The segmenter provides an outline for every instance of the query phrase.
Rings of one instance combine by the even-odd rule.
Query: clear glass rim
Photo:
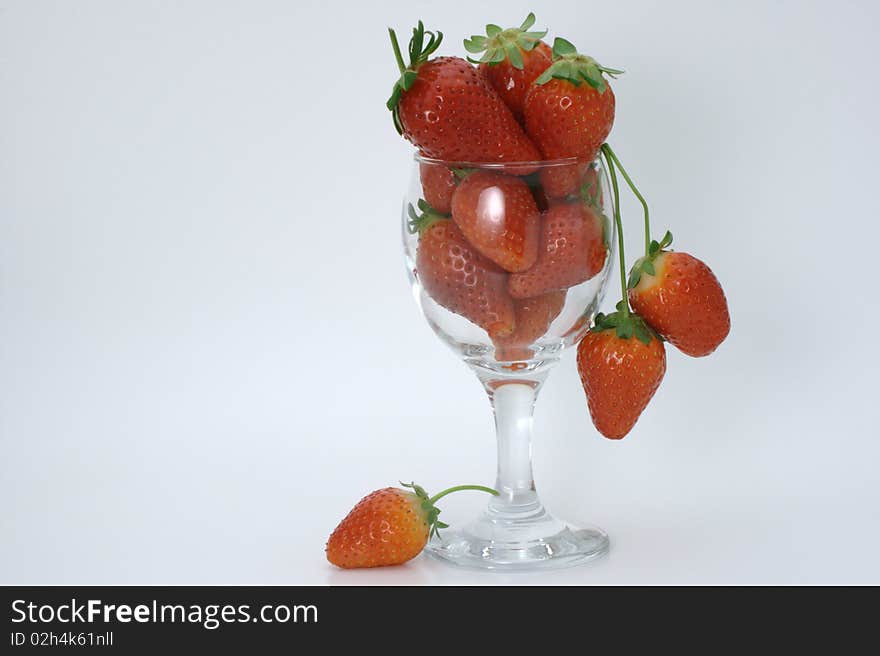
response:
[[[601,164],[598,156],[593,159],[567,158],[548,160],[526,161],[486,162],[479,162],[455,160],[445,160],[427,157],[417,152],[413,156],[414,160],[421,164],[444,166],[451,168],[473,168],[499,170],[530,168],[537,169],[593,163]]]

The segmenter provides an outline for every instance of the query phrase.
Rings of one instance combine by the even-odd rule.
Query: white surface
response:
[[[878,306],[874,289],[878,259],[876,29],[880,16],[876,3],[658,3],[504,2],[490,13],[468,3],[407,2],[381,10],[331,2],[0,2],[0,579],[4,583],[539,583],[880,582],[880,437],[876,411]],[[395,570],[344,573],[322,560],[325,537],[355,501],[370,490],[412,477],[431,490],[462,482],[492,483],[495,455],[490,413],[477,381],[434,336],[418,314],[407,287],[399,244],[398,211],[411,149],[396,137],[384,103],[396,74],[385,25],[405,36],[417,17],[448,34],[443,54],[461,53],[460,41],[488,22],[517,24],[532,7],[539,20],[604,63],[628,71],[614,86],[619,108],[611,141],[651,202],[657,231],[671,226],[678,246],[708,261],[724,284],[733,316],[732,336],[712,359],[691,360],[671,350],[664,385],[632,434],[622,444],[605,441],[592,430],[571,353],[544,389],[536,418],[535,473],[544,501],[561,517],[603,525],[613,539],[610,559],[581,569],[511,577],[456,571],[423,558]],[[483,500],[465,493],[447,501],[444,519],[461,522]],[[624,208],[632,254],[639,243],[639,208],[628,200]]]

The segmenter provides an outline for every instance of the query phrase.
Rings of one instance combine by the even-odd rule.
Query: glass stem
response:
[[[531,459],[531,444],[534,407],[537,395],[543,380],[497,381],[484,381],[494,411],[497,437],[498,463],[497,476],[495,488],[500,494],[490,500],[490,509],[506,512],[531,509],[538,505],[533,478]]]

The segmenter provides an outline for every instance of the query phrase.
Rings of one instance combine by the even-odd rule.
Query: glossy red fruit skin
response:
[[[419,167],[423,196],[429,205],[440,214],[449,215],[452,210],[452,197],[457,185],[457,180],[454,174],[448,167],[438,164],[420,163]]]
[[[541,179],[548,197],[560,197],[577,193],[583,167],[595,159],[612,128],[615,114],[615,97],[609,84],[602,93],[585,82],[577,86],[566,80],[553,79],[541,85],[533,84],[526,95],[524,106],[525,130],[546,160],[577,158],[580,164],[542,170]]]
[[[425,511],[421,507],[421,502],[415,494],[391,487],[375,491],[362,499],[339,524],[330,536],[326,548],[326,558],[333,564],[344,569],[376,567],[401,564],[413,558],[422,551],[430,534]]]
[[[627,293],[634,310],[659,334],[685,354],[695,357],[704,357],[714,352],[730,332],[730,316],[725,294],[715,275],[705,263],[686,252],[661,252],[654,260],[655,275],[642,274],[638,285]]]
[[[481,63],[478,68],[511,111],[518,122],[522,123],[524,119],[524,110],[525,96],[535,79],[541,75],[552,63],[552,50],[545,42],[539,41],[531,51],[520,50],[523,61],[523,69],[516,69],[507,58],[496,64]]]
[[[418,70],[418,76],[410,89],[402,94],[399,103],[399,114],[404,136],[429,157],[452,162],[534,162],[541,159],[540,153],[527,136],[508,108],[478,69],[462,59],[454,57],[439,57],[422,64]],[[535,167],[523,167],[513,172],[517,174],[528,174]]]
[[[628,434],[655,393],[665,375],[666,357],[663,342],[655,338],[647,345],[635,337],[620,339],[612,328],[598,332],[588,332],[578,345],[577,366],[587,399],[590,413],[594,424],[602,435],[610,439],[620,439]]]
[[[516,272],[523,271],[533,266],[537,260],[541,225],[541,217],[534,198],[527,184],[517,177],[486,171],[475,171],[466,177],[457,187],[452,198],[452,217],[472,246],[507,271]]]
[[[511,274],[508,286],[512,297],[517,299],[534,297],[553,291],[566,289],[582,283],[600,272],[604,266],[607,253],[601,221],[593,209],[580,202],[552,204],[543,215],[537,260],[532,268],[524,272]]]
[[[426,293],[436,302],[450,311],[463,316],[486,331],[492,339],[511,334],[515,328],[515,316],[513,302],[507,289],[508,273],[474,249],[468,242],[456,224],[451,219],[442,219],[434,222],[421,233],[416,258],[416,274]]]
[[[524,113],[527,132],[546,159],[559,159],[573,157],[583,160],[593,160],[610,132],[613,125],[615,110],[615,97],[609,84],[602,93],[585,82],[577,86],[566,80],[552,79],[544,84],[531,86],[525,98]]]
[[[584,184],[591,182],[591,176],[595,176],[597,170],[592,167],[592,160],[580,161],[571,164],[558,164],[542,168],[538,174],[541,186],[548,199],[562,199],[577,196]]]
[[[529,347],[547,332],[549,327],[563,309],[567,292],[563,290],[548,293],[534,298],[518,299],[514,301],[516,324],[516,329],[511,335],[499,338],[494,341],[496,348],[496,361],[512,361],[529,360],[534,354]]]

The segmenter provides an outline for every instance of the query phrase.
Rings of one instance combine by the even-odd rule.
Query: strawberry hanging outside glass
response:
[[[615,312],[607,316],[601,313],[596,316],[592,330],[583,337],[577,351],[577,365],[593,422],[601,434],[610,439],[621,439],[628,434],[657,390],[666,372],[666,355],[662,338],[639,316],[628,306],[623,232],[619,210],[619,192],[616,171],[608,147],[602,146],[611,179],[614,198],[614,219],[618,229],[619,269],[622,299],[617,305]]]
[[[592,331],[585,336],[578,347],[578,368],[594,425],[608,439],[621,439],[628,434],[657,390],[666,372],[666,356],[663,341],[668,340],[686,354],[696,357],[706,356],[716,349],[729,333],[730,321],[726,298],[718,280],[706,265],[689,254],[667,251],[673,240],[668,230],[660,243],[650,238],[649,206],[609,144],[602,144],[601,152],[610,172],[614,196],[615,218],[619,238],[621,299],[612,315],[597,314]],[[634,263],[627,280],[621,222],[619,212],[618,169],[644,208],[645,254]]]

